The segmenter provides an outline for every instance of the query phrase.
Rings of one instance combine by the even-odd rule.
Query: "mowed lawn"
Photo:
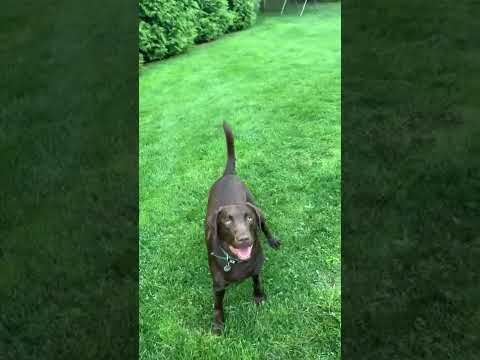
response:
[[[144,67],[140,78],[140,359],[340,359],[340,34],[340,2],[307,7],[302,18],[292,12],[282,17],[275,15],[262,16],[252,29],[226,36],[214,42],[193,48],[185,54]],[[236,141],[237,173],[250,187],[274,232],[284,243],[279,251],[271,250],[262,236],[267,259],[263,273],[264,285],[268,298],[264,306],[256,307],[252,300],[252,285],[250,280],[228,288],[225,299],[226,327],[224,335],[218,338],[210,334],[213,306],[210,274],[208,270],[203,225],[209,187],[222,174],[226,157],[225,139],[221,125],[223,120],[230,122]]]

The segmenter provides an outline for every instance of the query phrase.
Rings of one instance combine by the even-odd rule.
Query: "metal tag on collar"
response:
[[[226,262],[228,263],[223,267],[225,268],[223,268],[225,272],[229,272],[231,269],[230,262]]]

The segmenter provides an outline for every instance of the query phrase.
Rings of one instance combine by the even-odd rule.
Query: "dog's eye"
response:
[[[246,218],[249,223],[250,223],[254,220],[253,219],[251,216],[247,215],[247,218]]]

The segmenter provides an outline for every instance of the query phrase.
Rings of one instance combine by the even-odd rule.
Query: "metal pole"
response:
[[[288,0],[285,0],[283,6],[282,5],[281,15],[283,15],[284,9]]]
[[[300,16],[302,16],[307,2],[309,0],[305,0],[305,2],[303,6],[302,10],[300,14]]]

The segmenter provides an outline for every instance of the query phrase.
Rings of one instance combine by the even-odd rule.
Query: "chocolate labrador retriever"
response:
[[[209,266],[213,282],[214,308],[214,314],[212,332],[217,335],[221,333],[224,327],[223,300],[226,288],[229,284],[242,281],[248,277],[252,277],[254,300],[256,304],[261,303],[266,297],[260,282],[260,273],[264,260],[261,244],[257,237],[257,230],[261,229],[265,235],[270,246],[275,249],[279,248],[281,242],[273,237],[260,210],[255,204],[253,197],[242,181],[235,174],[235,158],[233,134],[228,124],[224,122],[223,125],[226,138],[227,150],[227,161],[223,176],[214,183],[210,190],[205,225],[205,235],[208,252]]]

